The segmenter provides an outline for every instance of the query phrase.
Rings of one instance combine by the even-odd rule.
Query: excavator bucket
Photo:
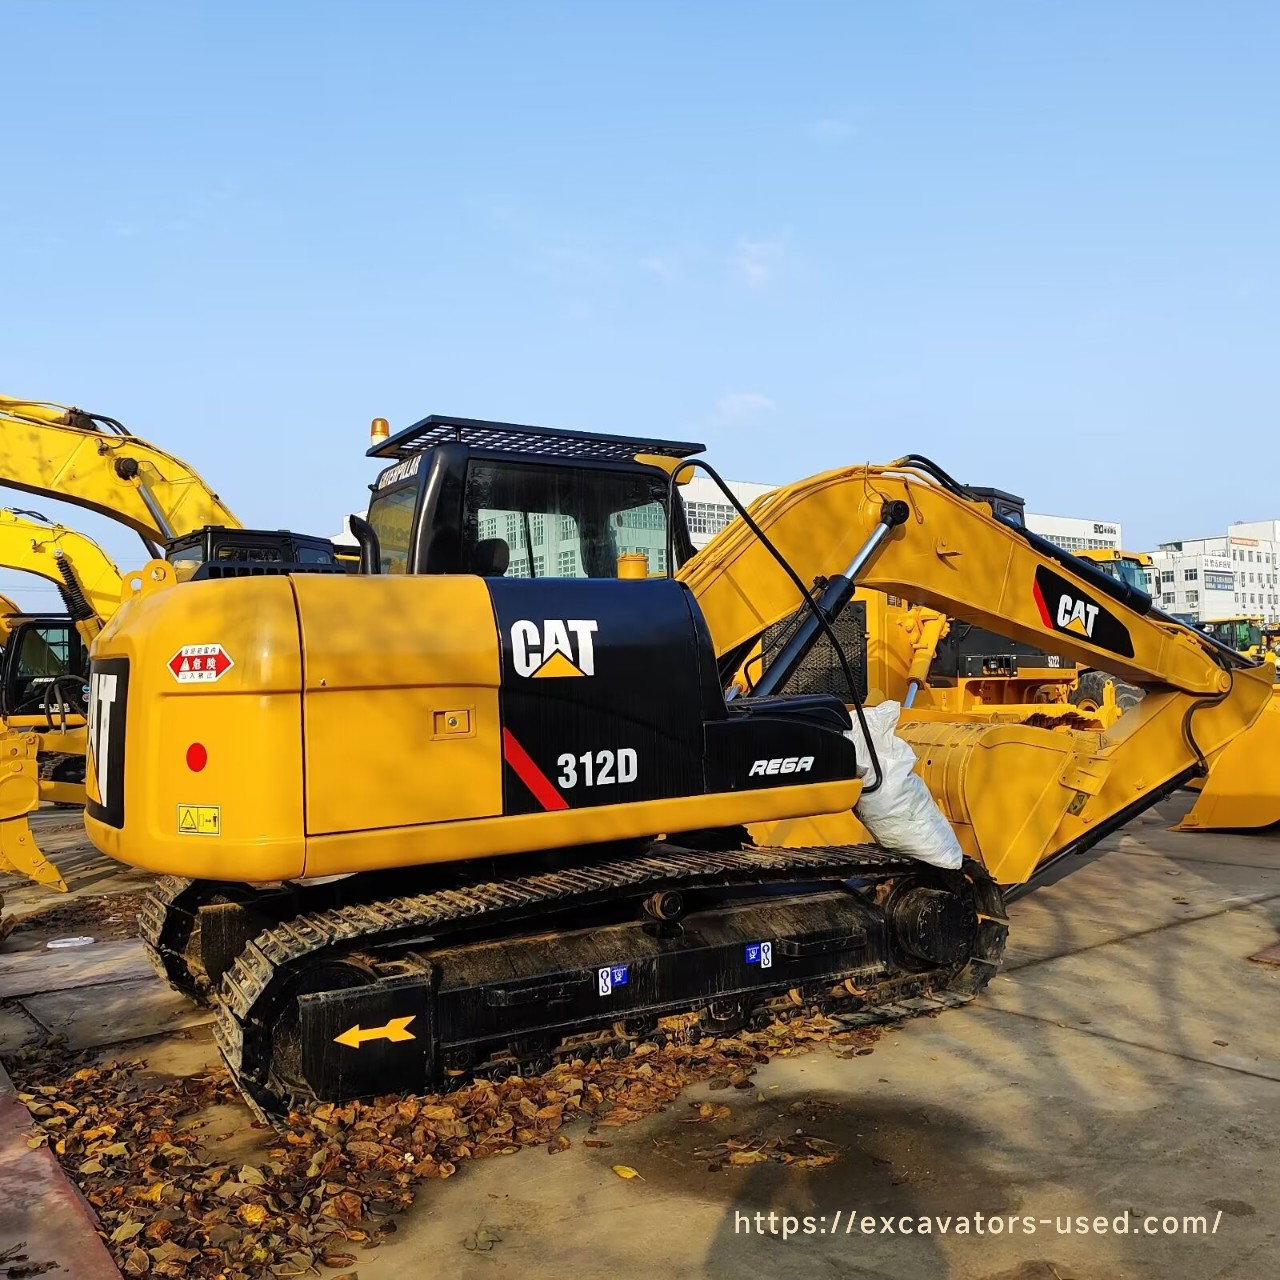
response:
[[[1264,828],[1280,822],[1280,695],[1280,685],[1276,685],[1267,707],[1249,728],[1239,734],[1210,761],[1210,769],[1195,804],[1177,827],[1181,830],[1243,830]]]

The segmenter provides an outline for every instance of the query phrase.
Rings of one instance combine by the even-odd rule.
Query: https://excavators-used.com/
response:
[[[769,494],[693,556],[671,493],[697,447],[433,417],[387,441],[367,521],[353,519],[363,573],[337,576],[279,564],[275,573],[181,584],[163,561],[127,578],[130,597],[99,636],[92,652],[86,828],[104,854],[163,874],[143,921],[148,945],[175,984],[213,995],[218,1044],[244,1094],[267,1115],[316,1100],[423,1090],[469,1075],[542,1070],[558,1058],[620,1052],[652,1035],[728,1030],[812,1005],[871,1022],[964,1001],[982,989],[1002,962],[1006,898],[1051,864],[1094,843],[1197,773],[1258,718],[1270,694],[1269,673],[1151,608],[1150,600],[1006,521],[922,457],[825,473]],[[1104,662],[1147,694],[1108,730],[1071,730],[922,713],[902,730],[968,858],[952,871],[866,844],[765,843],[751,836],[790,822],[838,823],[881,778],[862,710],[868,655],[846,652],[831,628],[858,587],[890,594],[1091,666]],[[846,680],[841,694],[787,691],[823,635]],[[788,622],[747,696],[724,693],[764,634]],[[560,538],[554,577],[536,561],[550,531]],[[648,577],[637,545],[652,533],[661,576]],[[506,576],[518,551],[528,577]]]

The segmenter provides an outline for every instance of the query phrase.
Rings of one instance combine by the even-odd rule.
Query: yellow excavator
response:
[[[93,540],[29,511],[0,511],[0,565],[41,576],[60,588],[67,616],[22,617],[16,608],[5,625],[15,632],[6,642],[0,710],[6,730],[0,740],[7,766],[0,784],[0,870],[17,871],[53,889],[66,890],[65,881],[36,845],[26,818],[42,801],[83,804],[84,710],[88,645],[121,601],[121,575]],[[103,515],[137,532],[151,557],[166,554],[178,579],[252,572],[258,563],[303,560],[339,570],[330,541],[278,532],[247,530],[191,466],[134,435],[115,419],[56,404],[0,396],[0,484],[35,495],[60,500]]]
[[[241,524],[193,468],[131,433],[116,419],[57,404],[0,396],[0,484],[25,492],[66,501],[103,515],[134,530],[155,557],[166,543],[208,526],[237,529]]]
[[[41,577],[59,588],[66,614],[29,614],[5,600],[3,656],[0,660],[0,753],[7,763],[0,784],[0,870],[19,873],[62,892],[67,888],[58,870],[44,857],[30,829],[27,816],[43,802],[83,804],[84,717],[87,704],[89,646],[120,601],[122,577],[97,543],[34,512],[0,510],[0,567]]]
[[[697,446],[433,417],[386,441],[367,521],[353,518],[363,573],[337,576],[294,564],[246,577],[180,584],[162,561],[128,578],[129,598],[95,642],[91,666],[87,830],[101,852],[165,875],[147,912],[146,939],[176,984],[216,983],[217,1041],[245,1095],[267,1114],[317,1100],[429,1088],[466,1075],[541,1070],[557,1058],[621,1052],[693,1012],[680,1034],[732,1029],[809,1004],[872,1022],[965,1001],[985,986],[1003,958],[1006,898],[1060,858],[1085,849],[1197,773],[1258,719],[1270,695],[1269,671],[1152,609],[1149,599],[1007,522],[923,457],[829,472],[767,495],[693,556],[671,483]],[[884,782],[860,701],[872,656],[847,651],[832,628],[858,587],[896,596],[1091,666],[1104,662],[1147,694],[1109,730],[1073,731],[920,712],[902,731],[968,858],[951,870],[868,844],[763,845],[747,832],[798,820],[837,823]],[[822,636],[845,682],[839,692],[789,692]],[[724,693],[750,653],[781,623],[748,697]],[[618,563],[648,546],[667,574],[620,581]]]

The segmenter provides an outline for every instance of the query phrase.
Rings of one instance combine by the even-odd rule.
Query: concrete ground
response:
[[[868,1056],[842,1058],[826,1050],[769,1063],[748,1092],[690,1090],[666,1112],[623,1129],[599,1130],[588,1148],[583,1124],[566,1128],[572,1147],[552,1157],[542,1148],[463,1165],[453,1178],[426,1184],[386,1245],[360,1258],[359,1280],[408,1280],[426,1272],[455,1278],[630,1275],[958,1277],[962,1280],[1100,1280],[1115,1277],[1270,1278],[1280,1258],[1280,1033],[1275,1029],[1280,966],[1251,960],[1280,936],[1280,837],[1172,833],[1186,802],[1177,798],[1135,823],[1076,871],[1013,905],[1009,966],[978,1003],[890,1030]],[[139,971],[129,945],[101,943],[76,954],[81,973],[40,967],[31,951],[0,958],[1,1057],[34,1021],[90,1044],[157,1033],[143,1048],[154,1070],[191,1070],[213,1056],[205,1026],[174,1031],[167,993]],[[796,1172],[772,1163],[711,1171],[697,1152],[737,1133],[762,1140],[801,1131],[840,1154],[825,1168]],[[728,1120],[694,1125],[690,1105],[706,1098],[731,1106]],[[1182,1218],[1204,1220],[1204,1234],[1181,1234]],[[113,1007],[136,1012],[127,1024],[102,1011]],[[641,1177],[623,1181],[612,1165],[632,1166]]]

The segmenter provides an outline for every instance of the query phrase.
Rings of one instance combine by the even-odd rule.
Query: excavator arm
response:
[[[982,859],[1001,884],[1022,884],[1050,859],[1088,846],[1190,778],[1202,774],[1231,740],[1258,721],[1270,695],[1270,667],[1256,665],[1151,608],[1149,599],[1030,534],[993,517],[989,509],[924,460],[904,460],[886,467],[859,466],[826,473],[764,495],[680,571],[705,614],[723,671],[735,671],[768,628],[794,614],[804,602],[801,586],[828,619],[835,618],[857,587],[880,591],[1112,672],[1144,688],[1146,697],[1106,731],[1069,731],[1022,724],[976,724],[925,711],[906,713],[901,731],[917,751],[920,771],[969,853]],[[812,610],[755,683],[757,693],[778,693],[822,627]],[[769,546],[792,567],[800,585],[783,570]]]
[[[100,546],[86,536],[29,512],[0,510],[0,566],[42,577],[58,586],[71,618],[88,645],[121,603],[122,580],[119,571]]]
[[[238,528],[242,525],[192,467],[130,433],[113,419],[87,414],[73,408],[0,396],[0,476],[5,484],[22,491],[70,502],[125,524],[140,535],[154,555],[158,545],[208,525]]]

